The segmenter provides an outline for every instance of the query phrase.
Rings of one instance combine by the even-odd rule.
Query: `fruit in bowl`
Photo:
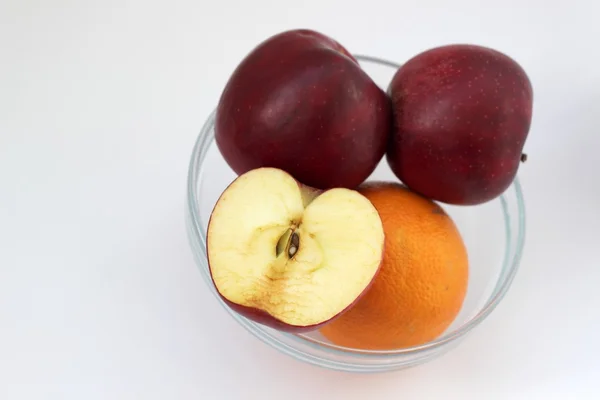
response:
[[[236,173],[241,174],[260,167],[282,168],[304,184],[320,189],[339,187],[354,188],[364,181],[374,170],[384,155],[391,127],[391,103],[384,91],[374,83],[345,48],[332,39],[320,33],[308,30],[293,30],[278,34],[264,41],[242,60],[226,84],[216,110],[215,137],[218,148],[226,161]]]
[[[496,50],[474,45],[450,45],[431,49],[415,56],[398,69],[388,88],[393,104],[394,129],[387,155],[389,165],[399,179],[414,190],[428,197],[450,204],[469,205],[481,204],[497,197],[510,185],[516,175],[531,122],[533,96],[531,83],[522,67],[512,59]]]
[[[341,44],[315,31],[295,30],[273,36],[258,46],[241,62],[226,85],[215,113],[215,139],[222,158],[238,175],[215,203],[207,228],[205,249],[211,286],[231,311],[260,326],[293,333],[319,332],[344,351],[375,350],[407,353],[436,346],[462,310],[471,276],[470,256],[457,225],[439,202],[472,207],[500,197],[515,177],[530,125],[532,89],[524,70],[513,60],[493,50],[475,46],[447,46],[422,53],[397,70],[387,83],[388,93],[380,89]],[[460,337],[492,310],[515,274],[502,274],[486,306],[451,336]],[[387,163],[398,180],[377,183],[363,183],[387,151]],[[516,251],[513,271],[520,255],[522,231],[520,224]]]
[[[258,322],[283,330],[297,332],[316,329],[349,308],[362,295],[377,273],[383,256],[384,234],[381,220],[377,211],[368,199],[356,191],[342,188],[319,191],[299,183],[289,174],[276,168],[259,168],[241,175],[224,191],[213,210],[207,230],[207,252],[211,276],[219,294],[236,311]]]
[[[352,308],[330,323],[321,328],[320,332],[333,343],[350,348],[373,350],[399,349],[423,344],[441,335],[454,320],[461,309],[467,290],[469,271],[467,251],[461,235],[452,219],[441,206],[398,183],[373,181],[362,184],[358,191],[371,201],[380,215],[384,228],[386,249],[380,271],[368,291]]]

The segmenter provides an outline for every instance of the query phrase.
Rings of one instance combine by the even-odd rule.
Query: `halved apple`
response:
[[[239,176],[223,193],[214,207],[208,227],[207,248],[210,272],[218,293],[232,309],[252,320],[281,330],[299,332],[315,329],[339,315],[356,301],[370,284],[378,271],[383,255],[384,233],[378,212],[367,198],[353,190],[336,188],[321,192],[301,184],[283,170],[272,168],[258,168]]]

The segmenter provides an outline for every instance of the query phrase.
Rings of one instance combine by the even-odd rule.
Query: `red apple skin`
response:
[[[293,30],[277,34],[258,45],[236,68],[225,87],[216,110],[215,135],[217,145],[226,162],[238,175],[259,167],[273,167],[283,169],[305,184],[320,189],[338,187],[355,188],[369,176],[383,157],[391,129],[391,104],[387,95],[372,81],[346,49],[332,39],[314,31],[306,30]]]
[[[380,270],[383,259],[383,255],[385,252],[385,241],[382,245],[382,258],[376,272],[370,282],[355,300],[338,314],[328,320],[322,322],[322,323],[304,326],[298,326],[289,324],[284,322],[263,310],[238,304],[231,301],[221,294],[213,278],[208,248],[209,244],[209,239],[207,236],[206,243],[206,254],[212,283],[217,293],[222,300],[230,309],[244,317],[255,322],[283,332],[294,333],[305,333],[317,330],[342,315],[356,304],[369,289],[372,285]],[[297,181],[301,190],[313,194],[316,198],[317,193],[321,194],[321,190],[305,185]],[[208,225],[212,222],[212,213]],[[228,189],[232,182],[224,192]]]
[[[387,154],[387,161],[396,176],[411,189],[425,196],[441,202],[458,205],[472,205],[484,203],[502,194],[516,176],[522,152],[531,125],[533,94],[531,82],[522,67],[509,57],[495,50],[479,46],[458,44],[439,47],[424,52],[411,59],[396,72],[388,89],[392,101],[394,125]]]

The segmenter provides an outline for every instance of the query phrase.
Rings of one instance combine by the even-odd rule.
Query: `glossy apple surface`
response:
[[[398,178],[413,190],[438,201],[460,205],[472,205],[486,202],[499,196],[512,182],[517,172],[531,123],[533,94],[530,81],[523,68],[515,61],[506,55],[492,49],[471,45],[450,45],[428,50],[411,59],[397,71],[389,87],[394,116],[394,127],[387,155],[389,165]]]
[[[354,188],[368,177],[383,157],[391,128],[391,105],[388,97],[361,68],[354,58],[336,41],[320,33],[308,30],[293,30],[278,34],[264,41],[242,60],[231,76],[221,96],[216,113],[215,131],[216,143],[225,160],[236,173],[241,174],[258,167],[273,167],[283,169],[305,184],[320,189],[337,187]]]

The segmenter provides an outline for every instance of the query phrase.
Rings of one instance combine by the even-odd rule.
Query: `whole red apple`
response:
[[[426,51],[411,59],[399,69],[393,78],[389,88],[394,116],[394,127],[387,155],[389,165],[398,178],[413,190],[435,200],[456,205],[472,205],[486,202],[500,195],[514,180],[531,124],[533,95],[530,81],[522,67],[508,56],[492,49],[473,45],[448,45]]]
[[[331,38],[310,30],[292,30],[275,35],[257,46],[236,68],[225,87],[216,110],[215,137],[219,149],[225,160],[236,173],[241,174],[258,167],[273,167],[285,170],[304,184],[321,189],[337,187],[354,188],[364,181],[373,171],[385,153],[387,141],[391,130],[391,105],[388,97],[367,75],[348,51]]]

